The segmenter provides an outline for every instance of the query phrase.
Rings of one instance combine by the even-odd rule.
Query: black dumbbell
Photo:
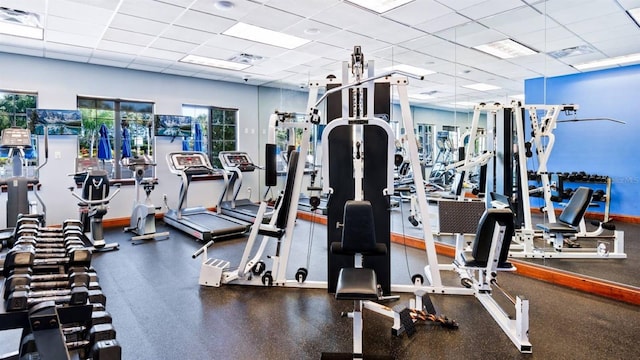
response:
[[[89,297],[89,291],[84,285],[66,290],[55,290],[39,292],[33,292],[21,290],[13,291],[9,296],[6,303],[6,311],[18,311],[25,310],[34,305],[37,304],[49,301],[53,301],[57,304],[80,305],[85,305]]]
[[[67,256],[63,257],[57,257],[42,259],[36,259],[35,250],[32,246],[14,246],[7,254],[5,260],[3,272],[4,276],[8,277],[11,272],[16,268],[23,267],[30,267],[33,269],[44,266],[56,266],[60,265],[65,266],[84,266],[89,267],[91,262],[91,250],[84,248],[74,248],[69,251]]]
[[[593,201],[604,201],[606,198],[605,191],[601,189],[599,189],[594,191],[592,197]]]
[[[121,359],[121,348],[117,340],[114,339],[110,340],[104,340],[96,342],[92,347],[90,355],[93,360],[117,360]]]
[[[21,236],[15,243],[14,245],[25,245],[34,246],[36,253],[36,255],[40,253],[44,254],[51,253],[64,253],[73,248],[80,247],[84,247],[84,243],[77,237],[70,237],[54,241],[44,238],[40,238],[32,236]]]
[[[91,282],[89,273],[83,272],[85,273],[73,273],[69,275],[66,280],[44,281],[35,281],[31,275],[25,274],[16,274],[12,275],[5,280],[4,289],[4,299],[6,300],[11,292],[17,290],[36,291],[69,288],[77,286],[85,286],[89,288]]]

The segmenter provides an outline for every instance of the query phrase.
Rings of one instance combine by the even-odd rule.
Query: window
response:
[[[153,103],[145,102],[83,97],[78,97],[78,108],[82,114],[82,131],[78,138],[79,145],[78,158],[97,157],[104,168],[112,179],[127,179],[133,177],[133,173],[121,164],[121,160],[126,157],[132,157],[138,155],[147,155],[153,157],[152,135],[153,131]],[[153,169],[149,169],[144,177],[153,177]]]
[[[22,174],[26,176],[34,176],[38,163],[37,159],[38,153],[36,149],[37,142],[34,130],[34,123],[30,121],[27,116],[27,109],[31,109],[36,108],[37,98],[37,94],[6,91],[0,90],[0,131],[10,127],[30,128],[32,135],[32,149],[25,150],[25,156],[22,170]],[[9,154],[8,149],[0,149],[0,178],[7,178],[13,176],[13,168],[11,161],[8,157]]]
[[[184,139],[188,145],[188,150],[204,151],[209,157],[211,162],[214,167],[220,167],[221,164],[218,158],[218,153],[222,151],[233,151],[237,149],[237,132],[238,110],[214,107],[183,105],[183,115],[192,117],[194,121],[192,128],[192,135],[190,139]],[[195,134],[199,126],[201,134]]]
[[[13,126],[24,128],[31,125],[27,118],[26,111],[27,109],[36,108],[37,94],[29,93],[6,92],[0,90],[0,130]]]

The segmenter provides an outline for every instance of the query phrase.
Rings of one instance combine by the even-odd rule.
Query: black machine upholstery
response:
[[[497,224],[504,227],[504,236],[502,239],[502,245],[498,262],[498,268],[511,268],[511,264],[507,262],[508,254],[511,241],[514,230],[514,219],[513,212],[509,209],[487,209],[481,217],[471,251],[466,251],[461,254],[465,266],[470,267],[486,267],[488,263],[495,229]]]
[[[259,234],[272,237],[279,239],[284,235],[287,226],[290,208],[291,208],[291,200],[293,195],[299,152],[297,151],[291,151],[288,158],[288,167],[285,188],[279,204],[276,205],[280,210],[278,211],[275,226],[277,230],[265,229],[263,228],[259,229]]]
[[[558,221],[554,223],[542,224],[537,224],[536,226],[546,232],[553,233],[577,233],[578,231],[577,227],[582,219],[591,201],[593,193],[593,189],[585,187],[578,187],[572,196],[567,205],[557,219]]]
[[[88,173],[83,183],[82,192],[82,198],[91,201],[104,199],[108,197],[110,185],[108,176],[106,171],[102,170],[93,170]]]
[[[374,218],[371,203],[367,201],[358,201],[350,200],[345,203],[344,210],[343,230],[341,242],[332,242],[330,251],[335,254],[348,255],[362,254],[364,256],[376,256],[387,255],[387,246],[376,242]],[[376,300],[378,296],[376,272],[372,269],[357,267],[341,268],[339,274],[336,289],[336,298],[346,300]]]

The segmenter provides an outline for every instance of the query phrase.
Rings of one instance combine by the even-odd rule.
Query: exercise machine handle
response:
[[[212,240],[200,248],[193,254],[192,253],[192,258],[194,259],[196,258],[206,250],[209,246],[213,245],[214,241]]]
[[[120,184],[115,184],[113,185],[116,186],[115,192],[114,190],[107,198],[96,200],[91,200],[85,199],[73,191],[74,189],[73,187],[69,187],[69,191],[70,190],[72,195],[79,200],[82,204],[91,205],[98,205],[105,204],[111,201],[115,195],[119,193],[121,189],[120,188]]]

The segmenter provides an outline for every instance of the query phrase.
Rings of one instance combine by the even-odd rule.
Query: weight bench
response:
[[[354,256],[354,267],[340,269],[336,287],[335,298],[339,300],[354,300],[354,310],[345,315],[353,319],[353,351],[348,358],[357,359],[362,359],[362,332],[363,328],[362,311],[365,300],[379,300],[379,291],[375,270],[362,267],[362,260],[364,256],[383,256],[387,254],[387,248],[384,244],[376,243],[375,227],[372,207],[370,201],[360,201],[350,200],[345,203],[342,228],[343,226],[342,238],[340,242],[332,242],[330,250],[333,254],[348,255]],[[328,354],[323,354],[323,359],[339,358]]]
[[[561,252],[565,240],[571,247],[578,247],[578,244],[565,238],[565,235],[576,234],[580,231],[578,227],[582,220],[587,209],[591,201],[594,190],[586,187],[578,187],[570,199],[567,205],[559,216],[556,223],[538,224],[535,226],[543,231],[546,238],[554,234],[554,239],[553,244],[556,251]]]

